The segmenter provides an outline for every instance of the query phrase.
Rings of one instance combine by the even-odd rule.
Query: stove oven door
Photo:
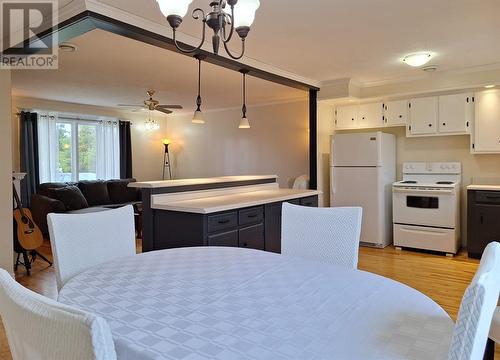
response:
[[[455,189],[433,189],[403,188],[393,187],[393,215],[394,223],[399,224],[416,225],[440,227],[452,229],[456,227],[456,219],[458,211],[457,201],[457,197]]]

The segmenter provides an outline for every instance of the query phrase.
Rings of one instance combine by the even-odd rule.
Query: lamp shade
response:
[[[201,111],[202,110],[196,110],[192,119],[192,123],[197,124],[205,124],[205,122],[203,114]]]
[[[157,0],[161,11],[164,16],[167,17],[170,15],[176,15],[181,17],[185,16],[192,1],[193,0]]]
[[[255,14],[256,10],[260,7],[260,0],[239,0],[234,8],[234,24],[235,28],[244,27],[250,27],[253,23],[255,18]],[[226,7],[226,11],[230,12],[230,8]]]
[[[239,125],[239,129],[250,129],[251,127],[248,118],[245,116],[241,118]]]

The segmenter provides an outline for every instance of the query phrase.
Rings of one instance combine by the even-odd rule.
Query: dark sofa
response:
[[[45,183],[40,185],[37,194],[33,195],[31,199],[31,208],[33,219],[45,236],[49,236],[47,221],[47,215],[50,213],[73,213],[73,214],[103,211],[127,205],[133,205],[137,210],[141,203],[141,193],[139,189],[131,188],[127,185],[136,179],[122,179],[124,180],[92,181],[83,181],[76,183]]]

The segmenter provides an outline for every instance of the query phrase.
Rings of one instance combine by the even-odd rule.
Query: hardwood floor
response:
[[[453,258],[422,252],[398,251],[391,247],[384,249],[375,249],[363,247],[360,251],[359,262],[359,269],[374,273],[396,280],[420,291],[434,300],[444,308],[455,321],[461,299],[466,288],[470,282],[478,266],[477,260],[467,258],[466,253],[462,252],[457,256]],[[23,285],[41,294],[56,299],[57,291],[53,268],[48,268],[43,261],[38,260],[34,266],[31,277],[26,276],[24,270],[21,266],[16,274],[16,279]],[[0,360],[7,360],[11,358],[3,328],[0,322]],[[44,245],[40,252],[50,258],[50,249],[49,245]],[[497,347],[495,359],[500,360],[500,347]],[[139,241],[137,247],[138,252],[142,251]]]

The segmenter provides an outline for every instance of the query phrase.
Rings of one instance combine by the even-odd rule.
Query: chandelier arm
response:
[[[237,60],[241,59],[243,56],[245,52],[245,38],[241,39],[242,43],[242,50],[240,55],[238,56],[233,55],[230,50],[226,42],[223,42],[224,46],[225,49],[227,53],[232,59]]]
[[[193,10],[192,15],[193,19],[197,20],[201,17],[195,13],[201,13],[203,26],[202,29],[202,38],[200,44],[196,47],[192,47],[191,49],[187,49],[180,46],[176,38],[176,30],[177,29],[173,28],[173,40],[175,45],[177,49],[183,53],[190,54],[188,53],[193,53],[201,49],[205,41],[206,33],[206,22],[205,13],[202,9],[198,8],[197,8]]]
[[[230,21],[231,26],[229,35],[226,38],[226,29],[227,28],[223,27],[223,35],[222,39],[224,43],[228,43],[231,40],[234,33],[235,28],[234,25],[234,5],[231,5],[231,15],[228,14],[223,16],[227,16],[227,17]]]

